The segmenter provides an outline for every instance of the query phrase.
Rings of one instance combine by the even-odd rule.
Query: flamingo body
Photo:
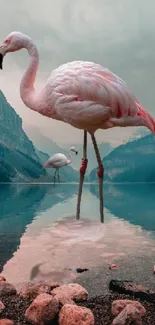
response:
[[[154,134],[155,130],[155,124],[149,113],[144,110],[125,82],[120,78],[109,70],[96,63],[81,61],[74,61],[62,65],[52,72],[42,92],[42,99],[45,98],[45,107],[40,109],[40,113],[49,117],[62,121],[71,125],[76,128],[86,130],[90,133],[94,133],[98,129],[106,129],[118,126],[122,127],[129,126],[147,126]]]
[[[50,157],[44,165],[44,168],[60,168],[70,164],[71,162],[65,155],[61,153],[57,153]]]
[[[9,52],[17,51],[26,47],[30,57],[30,64],[23,77],[20,86],[20,94],[23,101],[27,107],[43,115],[69,124],[76,128],[84,130],[83,158],[80,170],[80,177],[77,208],[77,218],[79,218],[80,212],[80,206],[82,191],[82,187],[87,166],[88,161],[87,156],[87,131],[91,136],[98,164],[99,191],[100,199],[100,208],[101,220],[103,220],[103,182],[104,170],[94,133],[99,129],[106,129],[115,127],[140,126],[145,126],[155,135],[155,122],[149,113],[143,108],[124,81],[114,73],[98,64],[92,62],[82,61],[75,61],[64,64],[53,71],[47,81],[40,93],[36,93],[34,86],[37,71],[39,63],[39,55],[36,47],[30,37],[19,32],[12,32],[5,38],[0,46],[0,68],[2,69],[3,58]],[[62,164],[66,162],[64,156],[61,162],[55,158],[54,164]]]

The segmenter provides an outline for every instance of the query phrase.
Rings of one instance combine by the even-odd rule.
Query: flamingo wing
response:
[[[53,167],[59,168],[60,167],[65,165],[67,161],[67,157],[63,154],[62,153],[58,153],[56,154],[55,154],[49,158],[45,164],[46,165]]]
[[[90,132],[92,132],[99,128],[109,128],[115,126],[146,125],[154,134],[155,130],[155,124],[153,119],[147,111],[142,107],[125,82],[115,74],[99,65],[92,62],[75,61],[62,65],[54,70],[47,82],[46,87],[46,91],[48,99],[48,105],[52,107],[52,118],[63,121],[77,128],[84,129]]]
[[[65,121],[71,124],[72,120],[86,120],[87,123],[98,123],[103,118],[108,119],[113,116],[118,118],[126,115],[133,116],[138,113],[138,108],[136,104],[136,97],[132,94],[130,89],[122,79],[110,71],[97,64],[91,63],[92,62],[74,61],[61,66],[58,69],[54,70],[48,82],[53,88],[52,95],[52,107],[54,107],[57,114]]]

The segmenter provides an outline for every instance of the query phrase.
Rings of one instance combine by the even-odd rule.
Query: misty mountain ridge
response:
[[[78,152],[78,155],[74,156],[74,153],[72,153],[72,167],[79,171],[80,166],[83,153],[83,146],[82,144],[78,144],[74,145],[73,143],[62,145],[61,147],[55,143],[52,139],[44,135],[39,128],[33,126],[27,125],[24,128],[26,132],[29,136],[30,138],[38,149],[45,152],[50,156],[56,153],[60,152],[68,156],[68,153],[71,146],[75,146]],[[87,176],[91,171],[97,164],[97,162],[94,150],[92,144],[88,143],[87,148],[88,163],[87,172]],[[101,155],[101,157],[103,157],[109,153],[113,148],[112,147],[109,143],[101,143],[99,144],[99,148]]]
[[[135,140],[131,141],[116,148],[103,159],[103,163],[105,168],[105,181],[112,182],[155,182],[155,138],[151,133],[145,136]],[[96,168],[90,173],[89,180],[92,181],[96,181]]]
[[[43,161],[43,157],[48,158],[50,157],[37,149],[24,131],[22,127],[22,120],[5,98],[4,94],[0,90],[0,182],[26,182],[53,181],[52,173],[42,168]],[[71,166],[67,166],[61,170],[61,177],[62,181],[76,181],[78,178],[78,172],[74,170]]]

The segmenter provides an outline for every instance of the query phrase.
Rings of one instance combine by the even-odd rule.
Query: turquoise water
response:
[[[98,189],[97,185],[88,184],[84,185],[81,209],[81,217],[78,222],[75,217],[76,203],[78,184],[61,184],[54,187],[53,184],[39,185],[20,185],[9,186],[0,186],[0,270],[7,278],[11,282],[17,285],[30,280],[51,280],[65,282],[71,279],[75,279],[77,275],[76,270],[77,267],[86,267],[92,270],[97,266],[106,265],[113,262],[133,258],[145,259],[150,257],[152,263],[155,251],[155,184],[142,184],[104,185],[105,222],[103,225],[100,221],[99,210]]]

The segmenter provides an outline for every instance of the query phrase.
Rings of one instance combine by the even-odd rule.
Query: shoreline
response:
[[[111,325],[114,318],[111,312],[111,306],[113,301],[119,299],[128,299],[133,301],[135,300],[141,302],[146,309],[146,315],[142,318],[145,325],[155,325],[155,307],[154,303],[150,303],[127,295],[112,293],[108,295],[102,296],[98,296],[91,298],[84,302],[78,302],[77,305],[83,307],[89,308],[92,312],[95,318],[95,325]],[[22,298],[18,296],[12,295],[14,296],[4,296],[1,300],[6,307],[4,311],[0,314],[0,320],[6,318],[12,320],[14,323],[14,325],[33,325],[32,323],[27,321],[24,315],[26,310],[32,301],[31,299]],[[58,317],[50,322],[50,325],[59,325],[58,321]]]
[[[76,283],[70,283],[63,285],[55,284],[57,283],[51,284],[44,282],[28,282],[18,293],[14,286],[8,283],[4,277],[0,275],[0,300],[3,305],[4,303],[4,309],[0,313],[0,325],[33,325],[48,324],[45,322],[31,322],[30,319],[34,319],[34,315],[29,315],[32,317],[27,320],[26,313],[28,316],[27,310],[31,309],[32,314],[38,310],[38,316],[42,307],[43,314],[46,308],[45,305],[46,300],[52,299],[56,299],[57,305],[57,310],[54,316],[50,322],[47,323],[50,325],[61,325],[59,318],[62,308],[68,304],[73,308],[76,306],[79,308],[83,307],[90,311],[95,320],[94,325],[111,325],[115,317],[112,314],[112,301],[129,299],[133,303],[137,301],[146,309],[146,313],[142,318],[142,324],[149,325],[155,325],[155,291],[153,292],[153,300],[149,300],[149,296],[145,295],[141,295],[140,297],[136,297],[134,291],[127,293],[116,292],[108,290],[108,294],[96,295],[93,297],[89,297],[89,294],[84,287]],[[140,285],[140,290],[137,284],[133,288],[141,293],[142,291],[147,292],[147,288]],[[12,321],[12,323],[1,322],[5,319]],[[36,302],[35,309],[30,306]],[[37,301],[37,299],[42,296],[42,299]],[[69,323],[61,323],[65,325]],[[89,325],[94,323],[86,323]],[[152,293],[148,293],[146,294],[151,295]],[[117,282],[124,282],[115,280]],[[85,324],[85,323],[81,323],[81,325]]]

